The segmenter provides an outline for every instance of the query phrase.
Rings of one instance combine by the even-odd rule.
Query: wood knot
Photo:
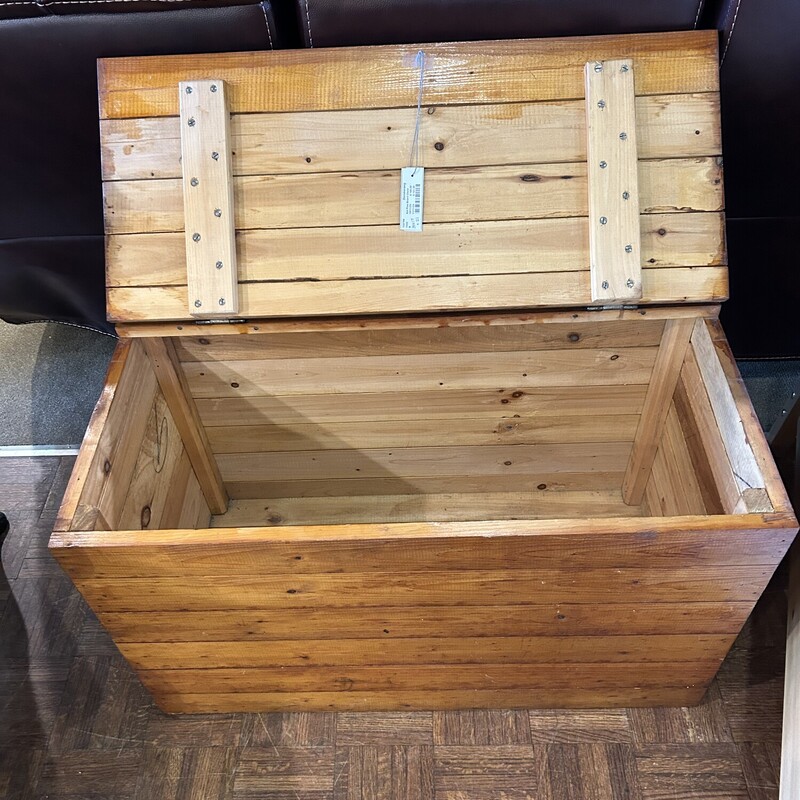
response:
[[[206,338],[201,338],[198,340],[200,345],[210,345],[210,340]]]
[[[581,339],[580,334],[573,332],[568,335],[568,340],[571,342],[577,342]]]
[[[151,519],[151,509],[149,505],[147,505],[142,508],[140,519],[141,524],[141,528],[144,529],[148,527],[150,523]]]
[[[519,177],[524,182],[541,182],[541,177],[537,175],[533,174],[525,174]]]

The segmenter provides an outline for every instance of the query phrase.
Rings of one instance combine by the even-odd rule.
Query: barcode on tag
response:
[[[400,226],[402,230],[417,232],[422,231],[423,227],[424,178],[424,167],[408,167],[401,169],[400,218]]]

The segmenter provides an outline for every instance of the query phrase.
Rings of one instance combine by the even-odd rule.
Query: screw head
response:
[[[609,287],[609,282],[607,281],[603,281],[601,285],[604,290],[607,290]]]
[[[633,250],[632,245],[628,244],[629,245],[625,245],[625,252],[628,253],[632,253]]]
[[[629,192],[628,191],[624,191],[622,194],[623,201],[624,200],[628,200],[630,196]]]
[[[628,72],[629,70],[629,65],[625,64],[624,63],[621,67],[621,72]]]
[[[596,62],[594,66],[594,71],[597,73],[602,72],[603,68],[603,67],[602,63],[598,62]]]
[[[201,240],[201,236],[199,233],[195,232],[192,236],[192,240],[195,242],[199,242]]]
[[[226,298],[220,298],[219,301],[218,300],[220,306],[224,306],[226,302],[225,299]]]
[[[185,93],[187,94],[191,94],[193,90],[191,86],[187,86],[185,89]]]
[[[632,278],[628,278],[626,282],[626,286],[629,288],[633,288],[634,286],[634,281]]]
[[[210,87],[210,91],[212,92],[216,92],[217,90],[217,86],[214,84],[213,83]]]
[[[598,108],[602,109],[606,107],[606,104],[604,100],[599,100],[597,104]]]
[[[190,181],[190,185],[194,187],[195,187],[199,184],[199,180],[195,177],[192,177]]]
[[[624,140],[623,141],[627,140],[627,133],[625,132],[621,132],[619,135],[620,140]]]
[[[194,305],[198,308],[202,306],[202,302],[198,299],[194,301]]]
[[[214,216],[220,218],[222,215],[221,209],[217,208],[214,211]]]
[[[216,161],[217,160],[219,159],[219,153],[215,151],[211,154],[212,159]]]
[[[221,261],[217,261],[215,266],[217,270],[222,269],[223,265],[223,262]]]
[[[608,221],[606,216],[601,216],[599,219],[600,224],[602,225],[606,225]]]
[[[599,165],[601,169],[605,169],[607,166],[607,162],[605,161],[600,161]]]
[[[194,127],[196,123],[195,119],[192,117],[191,119],[190,117],[187,123],[189,127]]]

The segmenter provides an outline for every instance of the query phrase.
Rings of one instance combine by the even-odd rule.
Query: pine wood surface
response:
[[[479,711],[360,713],[236,713],[169,717],[162,714],[65,575],[46,553],[46,544],[71,467],[71,459],[1,459],[0,478],[12,530],[3,548],[0,684],[6,702],[0,738],[0,785],[3,795],[14,798],[97,796],[119,800],[313,797],[483,798],[490,796],[585,799],[685,800],[777,799],[785,629],[785,573],[780,571],[758,604],[701,704],[693,708],[625,708],[601,710],[499,710],[511,697],[506,690],[494,690],[497,706]],[[608,613],[608,623],[627,628],[630,635],[647,631],[669,634],[678,615],[686,632],[709,636],[702,626],[710,616],[724,621],[719,632],[735,635],[747,613],[740,603],[668,605],[644,623],[631,605]],[[211,641],[225,641],[230,614],[205,615],[195,623],[191,612],[169,615],[109,616],[121,641],[173,641],[173,634],[196,626]],[[553,606],[474,610],[505,625],[506,635],[542,637],[557,609]],[[381,610],[364,609],[357,620],[325,609],[315,612],[328,639],[383,633]],[[446,609],[429,609],[423,622],[412,612],[405,616],[405,630],[440,637],[433,626],[467,637],[477,620]],[[237,618],[236,625],[280,642],[296,624],[289,611],[261,611]],[[586,631],[587,607],[564,604],[562,625]],[[669,691],[661,690],[659,699],[670,701]]]
[[[221,259],[222,272],[198,272],[196,261],[213,239],[193,228],[216,226],[214,220],[185,224],[196,217],[196,202],[213,183],[201,168],[191,167],[194,189],[180,166],[178,141],[199,135],[175,119],[177,95],[168,98],[170,81],[197,89],[182,102],[194,101],[208,80],[218,80],[230,96],[233,211],[240,309],[227,317],[321,315],[584,305],[636,297],[644,304],[714,301],[727,297],[727,264],[721,215],[723,201],[715,42],[706,34],[694,32],[620,38],[439,45],[426,46],[427,77],[421,143],[426,175],[424,231],[411,237],[398,230],[399,168],[404,165],[415,113],[407,46],[332,50],[267,57],[241,54],[195,56],[192,70],[183,58],[103,59],[100,71],[109,316],[118,322],[161,321],[225,311],[199,295],[198,273],[213,281],[228,273],[233,251]],[[585,64],[606,61],[625,89],[625,115],[617,118],[610,85],[596,87],[609,98],[590,102],[587,122],[581,84]],[[609,122],[603,155],[590,154],[585,141],[603,119]],[[203,213],[217,206],[227,219],[227,204],[207,201]],[[680,47],[680,58],[664,56],[669,47]],[[624,59],[628,72],[613,71]]]

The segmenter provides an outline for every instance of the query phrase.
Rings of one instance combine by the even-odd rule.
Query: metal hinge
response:
[[[635,304],[621,304],[615,305],[588,306],[587,309],[589,311],[621,310],[636,310],[640,307]]]

